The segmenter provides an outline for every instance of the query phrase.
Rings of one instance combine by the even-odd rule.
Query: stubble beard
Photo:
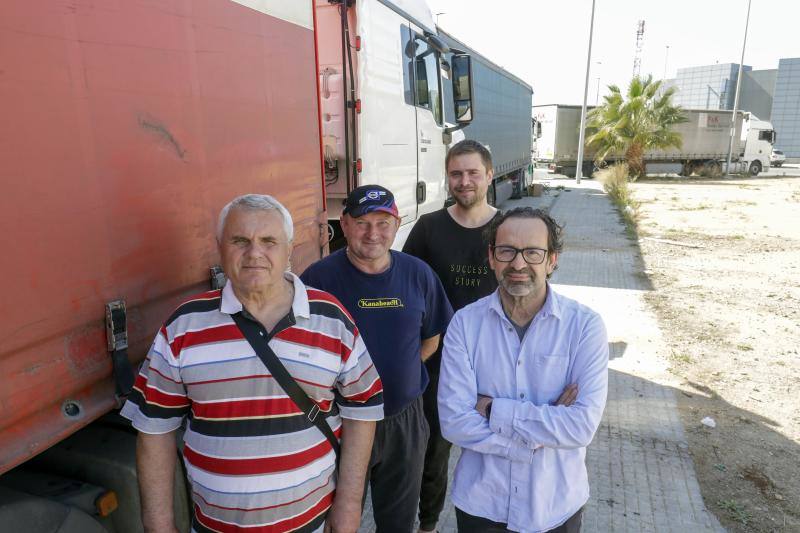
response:
[[[474,196],[470,199],[465,199],[460,197],[456,195],[453,195],[455,201],[461,208],[466,210],[470,209],[485,199],[487,195],[480,196],[476,190]]]
[[[530,276],[530,280],[523,282],[518,282],[510,281],[506,278],[506,274],[510,272],[515,273],[521,273],[522,271],[516,271],[508,267],[507,269],[503,270],[501,279],[499,281],[500,286],[511,296],[518,297],[523,297],[531,295],[534,291],[536,286],[537,277],[535,273],[529,270],[525,271],[524,272]]]

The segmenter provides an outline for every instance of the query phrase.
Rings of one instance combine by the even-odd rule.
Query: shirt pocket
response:
[[[538,405],[552,404],[558,399],[567,384],[567,376],[569,357],[564,354],[537,354],[535,360],[535,370],[536,370],[534,395]]]

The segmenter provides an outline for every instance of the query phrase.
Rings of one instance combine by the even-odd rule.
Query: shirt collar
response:
[[[285,279],[292,282],[294,287],[294,295],[292,305],[292,311],[295,317],[310,318],[310,311],[308,297],[305,286],[298,276],[288,271],[284,273]],[[235,294],[231,283],[229,279],[223,288],[220,306],[220,312],[231,315],[242,311],[243,307]]]
[[[542,308],[538,311],[537,315],[546,316],[552,316],[558,319],[561,319],[561,307],[557,293],[551,289],[549,282],[546,282],[546,298]],[[490,304],[490,308],[502,318],[506,317],[499,294],[500,289],[499,288],[495,290],[492,296]]]

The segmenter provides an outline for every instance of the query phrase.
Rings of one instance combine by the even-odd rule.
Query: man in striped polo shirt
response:
[[[382,383],[351,316],[333,295],[307,287],[287,270],[293,233],[291,217],[285,207],[268,195],[246,195],[233,200],[221,211],[217,235],[222,263],[229,280],[223,289],[202,294],[179,306],[158,333],[122,413],[138,428],[137,465],[145,530],[174,531],[172,493],[176,451],[175,432],[188,417],[183,453],[194,496],[193,531],[307,532],[326,531],[355,533],[360,521],[363,482],[369,461],[376,421],[383,418]],[[299,409],[272,376],[233,320],[237,314],[251,321],[297,383],[317,405],[342,446],[337,480],[335,452],[327,438]]]

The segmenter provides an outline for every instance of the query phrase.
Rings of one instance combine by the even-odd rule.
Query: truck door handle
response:
[[[418,182],[417,185],[416,196],[417,204],[421,204],[425,202],[426,196],[426,186],[425,182]]]

